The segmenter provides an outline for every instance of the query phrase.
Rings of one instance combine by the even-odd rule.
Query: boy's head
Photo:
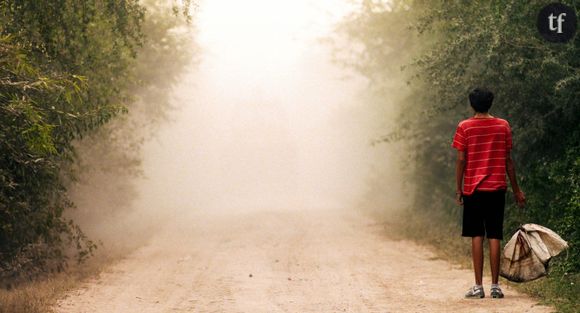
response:
[[[469,96],[469,100],[472,107],[476,112],[480,113],[484,113],[488,112],[492,104],[494,97],[493,93],[489,90],[485,88],[476,88],[470,92]]]

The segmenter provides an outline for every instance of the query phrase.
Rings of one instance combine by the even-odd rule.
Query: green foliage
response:
[[[578,37],[565,44],[549,43],[542,39],[536,28],[536,18],[540,9],[551,1],[537,1],[496,0],[492,1],[394,1],[387,5],[374,1],[365,1],[361,10],[345,22],[346,34],[364,47],[357,68],[374,81],[378,96],[388,98],[395,94],[401,111],[397,130],[384,137],[384,142],[405,137],[413,167],[409,175],[415,183],[417,196],[414,209],[417,214],[430,214],[434,211],[447,215],[452,223],[460,223],[460,209],[453,202],[455,152],[450,148],[452,134],[458,122],[471,114],[466,96],[473,87],[486,86],[496,93],[492,114],[505,118],[511,123],[514,137],[514,153],[520,182],[529,200],[525,211],[518,210],[510,200],[506,216],[506,236],[511,234],[520,223],[533,222],[552,228],[570,243],[568,255],[556,259],[552,279],[565,281],[564,275],[576,275],[580,269],[580,210],[579,192],[580,138],[580,86]],[[563,1],[573,7],[577,6],[574,1]]]
[[[132,92],[144,83],[136,77],[143,73],[137,64],[140,53],[159,56],[146,41],[143,30],[147,14],[145,7],[137,1],[82,0],[26,1],[9,0],[0,2],[0,152],[0,266],[0,278],[24,273],[33,274],[51,269],[61,270],[66,263],[65,248],[71,243],[77,250],[77,260],[81,261],[89,256],[96,247],[73,222],[63,217],[63,211],[74,207],[67,194],[71,165],[76,159],[75,142],[101,130],[114,118],[127,111],[127,105],[133,102]],[[166,49],[175,44],[175,40],[167,43]]]
[[[59,179],[60,156],[63,152],[62,145],[57,136],[55,116],[63,120],[62,127],[72,127],[71,113],[61,111],[60,107],[74,107],[74,101],[80,101],[80,87],[82,80],[78,77],[45,73],[33,65],[21,45],[7,35],[3,35],[0,39],[0,148],[2,152],[0,159],[0,240],[0,271],[5,272],[14,272],[33,266],[45,266],[47,260],[55,261],[57,266],[63,262],[62,252],[58,247],[62,242],[62,233],[68,235],[69,241],[74,241],[91,251],[93,244],[89,241],[82,242],[82,233],[60,217],[64,209],[69,206]]]

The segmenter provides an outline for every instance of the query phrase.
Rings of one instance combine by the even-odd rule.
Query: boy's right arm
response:
[[[463,175],[464,177],[465,165],[466,161],[465,160],[465,152],[463,151],[458,150],[456,164],[456,195],[455,193],[456,203],[459,205],[463,205],[462,191]]]
[[[506,158],[506,167],[507,173],[511,183],[513,194],[514,192],[515,199],[518,205],[518,206],[522,207],[525,205],[525,201],[526,201],[524,192],[522,191],[521,190],[517,182],[515,168],[513,160],[511,157],[511,151],[508,151]]]

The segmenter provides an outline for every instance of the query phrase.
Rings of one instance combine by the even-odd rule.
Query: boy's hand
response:
[[[457,205],[461,206],[462,204],[463,206],[463,200],[462,193],[460,192],[456,192],[456,200],[455,198]]]
[[[519,190],[520,191],[514,192],[514,196],[517,204],[520,208],[523,208],[525,205],[526,200],[525,195],[523,191]]]

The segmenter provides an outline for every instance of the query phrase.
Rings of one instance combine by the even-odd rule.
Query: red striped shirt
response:
[[[509,124],[506,120],[494,117],[492,118],[470,118],[459,123],[454,137],[452,146],[460,151],[465,151],[466,163],[463,181],[463,194],[470,195],[476,190],[487,191],[501,190],[507,188],[506,177],[506,157],[512,147],[512,141],[511,130]]]

